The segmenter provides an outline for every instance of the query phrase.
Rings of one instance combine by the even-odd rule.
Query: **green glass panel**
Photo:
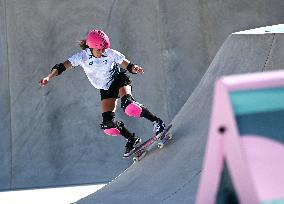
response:
[[[265,112],[269,112],[281,110],[284,110],[284,89],[282,86],[281,88],[261,89],[254,90],[236,91],[230,93],[230,96],[232,103],[233,108],[235,115],[251,114],[256,113]]]
[[[260,203],[262,204],[284,204],[284,199],[280,199],[282,200],[278,200],[266,201]]]

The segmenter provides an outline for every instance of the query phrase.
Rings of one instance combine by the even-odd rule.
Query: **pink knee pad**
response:
[[[113,136],[117,136],[120,135],[120,131],[116,128],[108,128],[110,129],[105,129],[104,132],[105,134]]]
[[[140,117],[140,116],[142,112],[142,107],[140,106],[136,103],[133,102],[131,103],[125,108],[125,112],[128,116],[135,117]]]

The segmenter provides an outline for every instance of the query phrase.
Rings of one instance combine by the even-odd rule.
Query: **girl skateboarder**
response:
[[[164,122],[135,100],[132,95],[131,81],[129,77],[126,73],[126,70],[133,74],[143,74],[144,72],[143,68],[130,62],[122,53],[110,48],[110,42],[109,38],[102,30],[94,29],[89,32],[85,40],[80,41],[80,45],[82,51],[73,55],[69,59],[62,63],[57,64],[52,68],[50,73],[39,81],[40,86],[45,86],[53,77],[58,76],[67,69],[80,65],[84,70],[91,84],[96,88],[100,90],[101,99],[102,115],[103,120],[101,126],[105,134],[114,136],[118,135],[122,135],[126,140],[124,157],[128,157],[134,151],[136,146],[141,142],[141,139],[127,129],[122,121],[115,120],[116,103],[118,98],[121,98],[121,107],[128,116],[135,117],[144,117],[153,123],[155,134],[158,135],[166,128]]]

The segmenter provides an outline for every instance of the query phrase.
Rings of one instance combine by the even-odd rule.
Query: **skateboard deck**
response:
[[[159,149],[163,148],[165,143],[171,139],[172,139],[172,135],[170,131],[171,127],[172,129],[172,124],[171,124],[167,126],[166,126],[165,130],[157,137],[158,136],[154,135],[150,138],[141,144],[137,146],[132,154],[127,157],[128,158],[132,156],[133,156],[133,161],[136,162],[137,162],[144,158],[148,151],[150,151],[156,144]]]

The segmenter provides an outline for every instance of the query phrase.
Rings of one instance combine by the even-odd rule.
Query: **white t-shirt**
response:
[[[78,66],[80,65],[84,70],[88,78],[91,83],[95,88],[100,89],[108,90],[111,84],[117,75],[119,74],[120,70],[119,66],[116,64],[121,64],[125,58],[125,56],[119,52],[115,50],[111,49],[106,49],[101,58],[96,58],[92,55],[91,50],[87,48],[87,49],[75,54],[68,59],[71,62],[72,66]]]

